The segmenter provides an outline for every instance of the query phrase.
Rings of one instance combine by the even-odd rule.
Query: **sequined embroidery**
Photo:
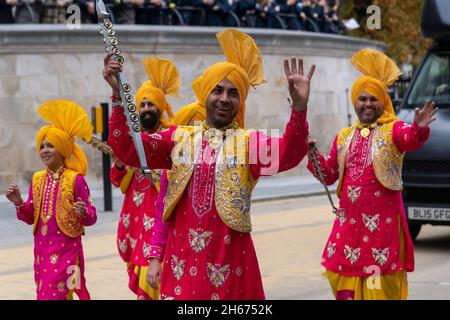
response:
[[[373,233],[378,227],[379,223],[379,214],[373,215],[375,216],[367,215],[363,213],[362,215],[364,224],[368,229],[369,231]]]
[[[143,252],[144,258],[148,258],[150,256],[151,246],[151,245],[146,243],[145,241],[143,244]],[[134,244],[135,246],[135,243]]]
[[[230,266],[229,264],[222,266],[219,264],[213,264],[208,262],[207,265],[207,273],[212,285],[216,288],[218,288],[222,286],[228,278],[229,277],[231,272],[230,270]]]
[[[125,228],[128,229],[128,228],[130,224],[130,214],[126,214],[122,215],[122,223]]]
[[[177,280],[181,280],[180,279],[184,273],[184,265],[186,261],[187,260],[181,260],[177,257],[174,255],[172,255],[171,264],[171,268],[173,272],[174,276]]]
[[[189,236],[188,236],[191,248],[192,248],[195,253],[198,253],[204,250],[209,243],[210,243],[213,232],[209,231],[204,231],[200,228],[196,229],[198,230],[190,229],[189,230]]]
[[[359,197],[361,192],[361,186],[356,187],[348,186],[348,197],[352,203],[353,205]]]
[[[143,223],[145,231],[149,231],[154,225],[154,218],[151,218],[145,214],[144,215],[144,221]]]
[[[138,207],[142,204],[145,193],[143,192],[138,192],[134,190],[133,191],[133,200],[136,206],[137,207]]]
[[[327,250],[327,254],[328,258],[332,258],[336,251],[336,243],[334,243],[330,242],[328,245]]]
[[[375,261],[381,266],[383,266],[388,261],[389,253],[389,248],[381,249],[372,248],[372,254]]]
[[[358,260],[360,256],[361,250],[362,249],[358,248],[353,249],[347,245],[345,245],[344,253],[345,257],[345,258],[349,260],[351,264],[355,264]]]
[[[118,240],[119,244],[119,248],[122,253],[123,253],[124,255],[127,250],[127,240],[125,239],[121,240]]]
[[[58,254],[54,253],[55,254],[51,254],[50,257],[50,263],[52,264],[56,264],[58,260],[59,257]]]

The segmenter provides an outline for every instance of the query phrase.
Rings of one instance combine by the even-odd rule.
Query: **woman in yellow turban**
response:
[[[322,179],[315,169],[320,166],[327,185],[331,185],[338,181],[337,193],[340,198],[340,209],[322,256],[322,263],[336,299],[356,299],[360,300],[389,299],[399,300],[408,298],[407,273],[414,270],[414,256],[412,240],[409,233],[402,198],[402,181],[401,174],[404,152],[418,150],[429,137],[429,124],[433,121],[436,110],[433,103],[426,103],[422,110],[417,109],[413,124],[408,125],[397,119],[387,89],[398,77],[400,73],[398,68],[392,60],[382,53],[375,50],[366,48],[355,53],[350,62],[364,75],[356,80],[352,88],[352,99],[358,119],[352,127],[342,129],[336,137],[328,158],[318,153],[318,163],[309,155],[308,169],[320,180]]]
[[[39,107],[38,112],[50,124],[41,128],[36,136],[37,150],[47,169],[35,173],[31,182],[27,201],[23,201],[19,190],[16,184],[11,184],[6,192],[7,197],[16,207],[18,219],[33,225],[33,233],[35,237],[34,264],[37,299],[52,300],[71,299],[74,291],[81,300],[90,298],[84,275],[84,257],[81,237],[84,233],[84,227],[92,225],[96,222],[96,210],[92,203],[88,187],[84,178],[87,171],[87,159],[83,151],[75,142],[75,136],[89,142],[92,134],[92,126],[86,113],[82,107],[70,101],[62,100],[53,100],[45,103]]]

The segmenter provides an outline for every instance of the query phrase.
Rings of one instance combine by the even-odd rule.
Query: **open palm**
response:
[[[287,78],[290,96],[291,97],[294,109],[298,111],[302,111],[306,110],[310,92],[310,82],[315,70],[315,65],[312,65],[307,75],[304,75],[303,66],[303,59],[298,59],[298,67],[297,64],[297,59],[292,57],[290,65],[288,59],[284,60],[284,67],[286,78]]]
[[[422,109],[417,108],[415,109],[414,122],[419,126],[423,128],[427,127],[429,124],[435,120],[434,116],[438,110],[437,106],[436,108],[434,102],[427,101]]]

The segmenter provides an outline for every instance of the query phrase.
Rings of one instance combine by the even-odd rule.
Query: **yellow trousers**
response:
[[[392,274],[376,276],[375,275],[366,277],[356,276],[346,276],[326,270],[326,274],[336,300],[406,300],[408,295],[408,290],[407,275],[406,271],[400,271]],[[403,264],[404,250],[404,235],[400,218],[398,218],[400,241],[400,255]]]

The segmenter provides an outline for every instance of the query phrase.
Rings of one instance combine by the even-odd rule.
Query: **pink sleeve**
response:
[[[154,226],[153,233],[151,239],[150,258],[157,258],[161,261],[163,258],[168,235],[168,230],[170,226],[170,222],[164,222],[162,221],[164,209],[164,199],[166,195],[168,182],[167,176],[167,172],[164,171],[161,178],[160,183],[160,188],[156,203],[155,209],[154,222]]]
[[[122,107],[116,106],[111,109],[113,110],[109,121],[109,130],[108,143],[111,147],[113,151],[122,162],[127,165],[139,168],[140,165],[138,157],[132,138],[129,133],[129,129],[126,123],[126,119]],[[149,168],[154,169],[170,169],[172,165],[171,156],[171,152],[174,144],[172,140],[172,133],[176,130],[176,126],[150,135],[149,134],[141,133],[146,158]]]
[[[79,199],[86,204],[86,208],[87,212],[83,216],[79,217],[79,221],[85,226],[89,226],[94,225],[97,219],[96,209],[92,202],[89,189],[87,184],[83,176],[78,175],[76,179],[74,197],[75,195],[75,201],[79,201]]]
[[[423,145],[428,139],[430,134],[430,129],[428,126],[425,128],[419,127],[414,121],[411,126],[401,121],[397,121],[394,125],[393,130],[393,141],[397,148],[401,152],[409,152],[414,151],[420,149]]]
[[[249,141],[249,158],[250,168],[253,178],[257,179],[261,176],[270,176],[293,168],[299,164],[306,154],[308,149],[307,140],[309,129],[306,119],[306,111],[302,112],[298,112],[292,109],[290,120],[287,124],[285,132],[282,138],[270,137],[261,132],[255,132],[250,134]]]
[[[29,190],[29,194],[28,198],[20,208],[16,208],[16,210],[17,218],[22,221],[30,225],[34,223],[34,213],[33,198],[32,183],[30,183]]]
[[[319,162],[319,166],[321,169],[327,185],[332,185],[337,181],[339,177],[339,173],[337,157],[337,135],[334,140],[328,157],[324,157],[317,149],[317,158]],[[320,177],[313,167],[313,160],[311,152],[308,152],[308,162],[307,167],[310,172],[320,181]]]

